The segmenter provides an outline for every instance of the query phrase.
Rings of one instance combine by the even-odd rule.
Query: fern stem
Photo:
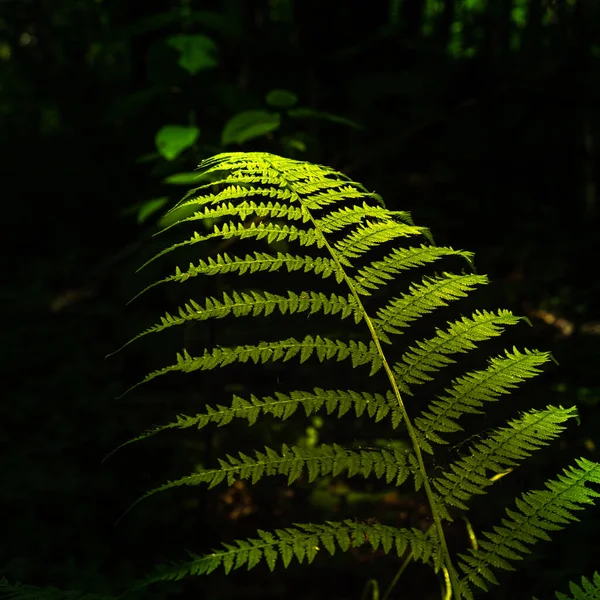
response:
[[[328,250],[333,261],[337,263],[339,270],[343,274],[343,278],[355,299],[357,307],[362,309],[364,320],[368,327],[373,341],[381,358],[383,367],[386,373],[400,409],[405,424],[414,449],[419,468],[423,476],[423,484],[430,507],[431,512],[449,577],[450,586],[454,600],[461,600],[462,596],[459,586],[459,580],[448,549],[442,523],[428,476],[417,436],[403,401],[393,372],[386,358],[374,325],[368,314],[352,281],[348,276],[344,267],[325,236],[318,228],[313,216],[309,213],[309,218],[313,223],[318,234],[322,238],[323,246]]]
[[[369,328],[373,340],[381,356],[383,367],[386,372],[402,413],[403,419],[413,446],[420,470],[423,475],[423,485],[429,502],[433,520],[438,534],[439,541],[448,573],[453,596],[455,600],[461,600],[461,595],[458,583],[458,577],[450,555],[446,541],[441,519],[427,474],[421,450],[415,430],[410,420],[404,404],[394,375],[386,359],[373,324],[365,310],[364,318]],[[357,302],[363,307],[358,294],[351,288]],[[349,280],[347,285],[352,286]]]
[[[372,587],[372,592],[370,596],[370,600],[379,600],[379,588],[377,580],[373,579],[368,580],[366,585],[361,596],[361,600],[368,600],[369,596],[369,591]]]
[[[387,600],[394,588],[397,584],[401,576],[408,565],[412,559],[412,553],[411,551],[400,567],[393,579],[390,583],[383,596],[381,600]]]

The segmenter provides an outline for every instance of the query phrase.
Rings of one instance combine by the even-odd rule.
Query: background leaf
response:
[[[161,155],[168,160],[173,160],[178,156],[186,149],[193,145],[197,139],[200,131],[198,127],[191,126],[165,125],[157,133],[155,137],[155,144]]]
[[[161,197],[159,198],[154,198],[150,200],[143,203],[139,209],[137,213],[137,220],[140,224],[144,222],[153,214],[162,208],[169,201],[169,197]]]
[[[221,141],[222,145],[235,144],[233,143],[241,144],[247,141],[278,129],[280,125],[280,115],[276,113],[272,113],[267,111],[254,110],[252,111],[245,111],[237,114],[228,121],[223,129]]]
[[[286,111],[290,117],[297,118],[310,118],[324,120],[339,124],[342,124],[355,129],[363,129],[363,126],[350,119],[329,113],[308,108],[297,108]]]
[[[288,90],[282,89],[273,89],[267,94],[265,99],[268,104],[273,107],[282,109],[291,108],[297,104],[298,100],[298,96],[294,93]]]
[[[182,185],[197,184],[202,177],[202,174],[198,172],[184,172],[180,173],[175,173],[163,179],[163,183],[174,185]]]
[[[180,52],[180,57],[178,63],[181,67],[193,75],[203,70],[214,68],[219,63],[216,59],[217,47],[212,39],[203,35],[190,35],[181,34],[172,36],[168,40],[168,45],[176,49]]]

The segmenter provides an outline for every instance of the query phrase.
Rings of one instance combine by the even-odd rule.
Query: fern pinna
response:
[[[167,429],[228,426],[245,419],[250,426],[266,418],[285,420],[295,414],[340,416],[350,414],[384,424],[408,441],[405,447],[359,448],[340,443],[311,446],[288,444],[221,456],[213,468],[205,468],[147,492],[142,498],[179,486],[232,484],[241,478],[256,483],[265,476],[284,476],[289,486],[302,476],[311,482],[322,475],[376,477],[394,486],[408,485],[425,494],[432,517],[429,528],[403,527],[350,520],[299,524],[228,543],[207,555],[194,555],[185,563],[160,567],[140,584],[204,574],[221,567],[226,571],[265,563],[272,571],[280,560],[286,568],[292,560],[311,562],[318,554],[367,544],[408,562],[417,560],[430,565],[443,581],[445,598],[471,599],[475,591],[496,583],[498,570],[510,570],[534,545],[575,518],[573,513],[599,495],[585,484],[600,482],[600,465],[582,458],[542,488],[522,494],[492,531],[479,533],[475,544],[456,553],[448,550],[445,525],[469,508],[470,501],[536,451],[556,439],[576,413],[574,408],[553,407],[523,412],[497,429],[484,431],[474,442],[461,444],[461,455],[442,467],[435,457],[443,445],[462,439],[464,423],[538,373],[551,358],[547,352],[511,348],[460,367],[469,356],[481,357],[481,346],[521,319],[506,310],[477,310],[447,321],[436,317],[488,282],[471,267],[472,253],[435,245],[428,230],[414,224],[408,213],[386,209],[379,197],[332,169],[265,153],[222,153],[199,165],[206,183],[189,193],[172,211],[171,233],[189,225],[194,232],[160,252],[149,263],[178,249],[197,254],[196,259],[149,286],[194,282],[196,277],[239,276],[240,285],[227,287],[217,294],[190,299],[132,340],[197,321],[267,319],[238,343],[180,351],[175,362],[149,373],[140,384],[169,374],[255,366],[270,382],[273,364],[293,363],[292,371],[311,363],[311,377],[289,377],[294,386],[264,395],[233,396],[228,404],[204,405],[195,416],[181,416],[130,441],[140,440]],[[347,373],[348,388],[325,385],[335,373]],[[315,365],[332,367],[320,381],[312,375]],[[211,256],[203,251],[213,240],[221,244]]]

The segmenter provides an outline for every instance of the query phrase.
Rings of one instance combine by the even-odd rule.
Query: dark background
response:
[[[519,330],[519,344],[551,350],[560,363],[527,390],[523,407],[552,403],[579,406],[582,423],[571,428],[562,441],[525,464],[512,492],[539,485],[576,455],[598,460],[600,324],[597,159],[600,87],[600,5],[589,0],[397,1],[338,2],[319,0],[230,0],[174,3],[91,0],[4,0],[0,2],[0,116],[3,259],[1,287],[2,331],[0,574],[14,581],[115,594],[157,563],[184,557],[184,548],[201,553],[217,543],[287,523],[332,518],[306,487],[290,493],[282,482],[267,483],[267,500],[252,496],[247,486],[222,490],[210,501],[199,491],[149,500],[114,528],[114,520],[148,487],[190,471],[214,449],[218,436],[177,444],[177,436],[128,448],[101,465],[104,454],[150,425],[167,421],[191,398],[189,388],[161,386],[115,400],[154,360],[154,348],[103,358],[151,321],[161,304],[125,307],[127,300],[149,280],[135,274],[163,210],[180,198],[187,188],[165,182],[170,175],[192,171],[200,160],[222,150],[263,150],[330,165],[379,192],[391,208],[411,211],[416,222],[431,227],[438,243],[476,251],[478,270],[494,279],[489,293],[503,306],[530,317],[533,327]],[[184,591],[209,598],[295,597],[359,598],[359,586],[373,575],[388,583],[398,566],[392,559],[341,554],[332,560],[268,573],[267,567],[153,590],[160,597]],[[551,592],[597,569],[600,514],[592,509],[550,544],[542,544],[516,575],[506,574],[490,596],[551,597]],[[250,110],[278,112],[264,98],[277,88],[294,92],[305,115],[282,112],[281,125],[239,144],[222,137],[230,118]],[[200,129],[196,140],[170,150],[156,144],[156,133],[168,124]],[[400,597],[437,597],[437,583],[415,566]],[[470,516],[481,530],[490,514],[511,498],[511,489]],[[298,423],[296,436],[314,436],[319,424]]]

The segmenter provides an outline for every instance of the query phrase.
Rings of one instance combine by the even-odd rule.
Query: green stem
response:
[[[345,282],[354,297],[356,304],[362,311],[362,315],[370,332],[371,337],[376,347],[394,394],[397,400],[407,432],[411,441],[423,480],[423,484],[430,507],[433,521],[438,535],[441,553],[448,572],[451,594],[454,600],[462,600],[459,584],[459,580],[448,549],[441,519],[426,468],[416,432],[409,417],[393,372],[387,361],[374,325],[363,305],[362,301],[344,267],[339,260],[337,254],[331,246],[324,234],[320,232],[323,244],[338,267],[343,276]],[[318,227],[312,214],[305,209],[300,197],[296,197],[306,212],[309,219],[313,224],[316,230],[319,231]],[[286,184],[287,188],[296,195],[292,185]]]
[[[412,553],[411,551],[401,566],[391,582],[383,595],[382,600],[387,600],[400,578],[402,574],[412,559]]]
[[[371,600],[379,600],[379,589],[378,582],[374,579],[369,579],[365,587],[361,596],[361,600],[367,600],[369,591],[369,588],[372,588]]]

